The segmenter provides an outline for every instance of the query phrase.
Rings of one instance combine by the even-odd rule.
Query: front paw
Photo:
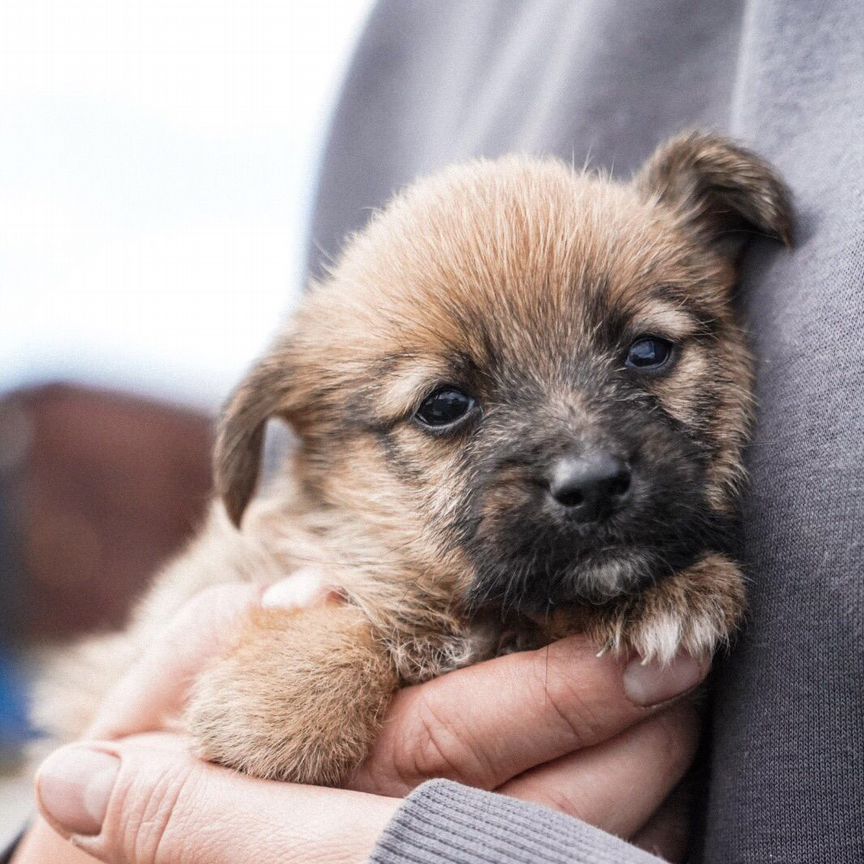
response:
[[[720,647],[728,644],[743,616],[745,605],[744,579],[737,565],[721,555],[711,553],[687,569],[657,582],[639,595],[623,598],[598,611],[588,630],[604,651],[609,650],[619,654],[632,653],[640,655],[646,662],[655,661],[667,665],[682,649],[695,657],[709,657]]]
[[[294,612],[267,610],[256,612],[234,649],[197,681],[185,719],[202,757],[262,778],[335,786],[365,758],[396,684],[392,661],[372,636],[367,619],[357,608],[345,605]]]

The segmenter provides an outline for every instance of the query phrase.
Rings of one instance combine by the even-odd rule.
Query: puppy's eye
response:
[[[628,367],[641,370],[658,370],[668,364],[673,352],[673,344],[667,340],[656,337],[643,336],[634,341],[629,347],[625,363]]]
[[[421,425],[434,428],[442,428],[454,425],[468,415],[476,405],[476,401],[470,396],[452,387],[445,387],[436,391],[426,398],[415,413],[415,418]]]

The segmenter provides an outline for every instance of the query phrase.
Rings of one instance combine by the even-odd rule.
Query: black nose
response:
[[[561,505],[567,508],[570,515],[582,522],[588,522],[602,519],[621,506],[628,495],[631,483],[631,473],[629,467],[622,459],[605,452],[595,452],[583,456],[562,458],[554,467],[549,485],[550,495]]]

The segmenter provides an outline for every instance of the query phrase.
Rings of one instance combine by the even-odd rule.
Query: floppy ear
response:
[[[781,241],[788,246],[792,244],[793,214],[790,192],[775,170],[757,155],[723,137],[691,131],[674,138],[659,147],[635,177],[634,183],[645,195],[655,198],[679,212],[684,227],[706,242],[720,246],[722,253],[734,257],[752,232],[760,233]]]
[[[232,522],[239,528],[243,514],[256,488],[260,466],[266,422],[273,416],[285,416],[288,412],[291,395],[290,372],[284,355],[277,351],[265,357],[249,374],[231,396],[218,425],[214,456],[214,479],[216,492],[222,500]]]

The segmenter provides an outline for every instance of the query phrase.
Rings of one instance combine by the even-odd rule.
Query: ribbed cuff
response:
[[[661,864],[660,860],[617,838],[577,820],[540,807],[442,780],[433,780],[422,785],[405,800],[381,836],[369,862],[376,864],[526,864]]]

